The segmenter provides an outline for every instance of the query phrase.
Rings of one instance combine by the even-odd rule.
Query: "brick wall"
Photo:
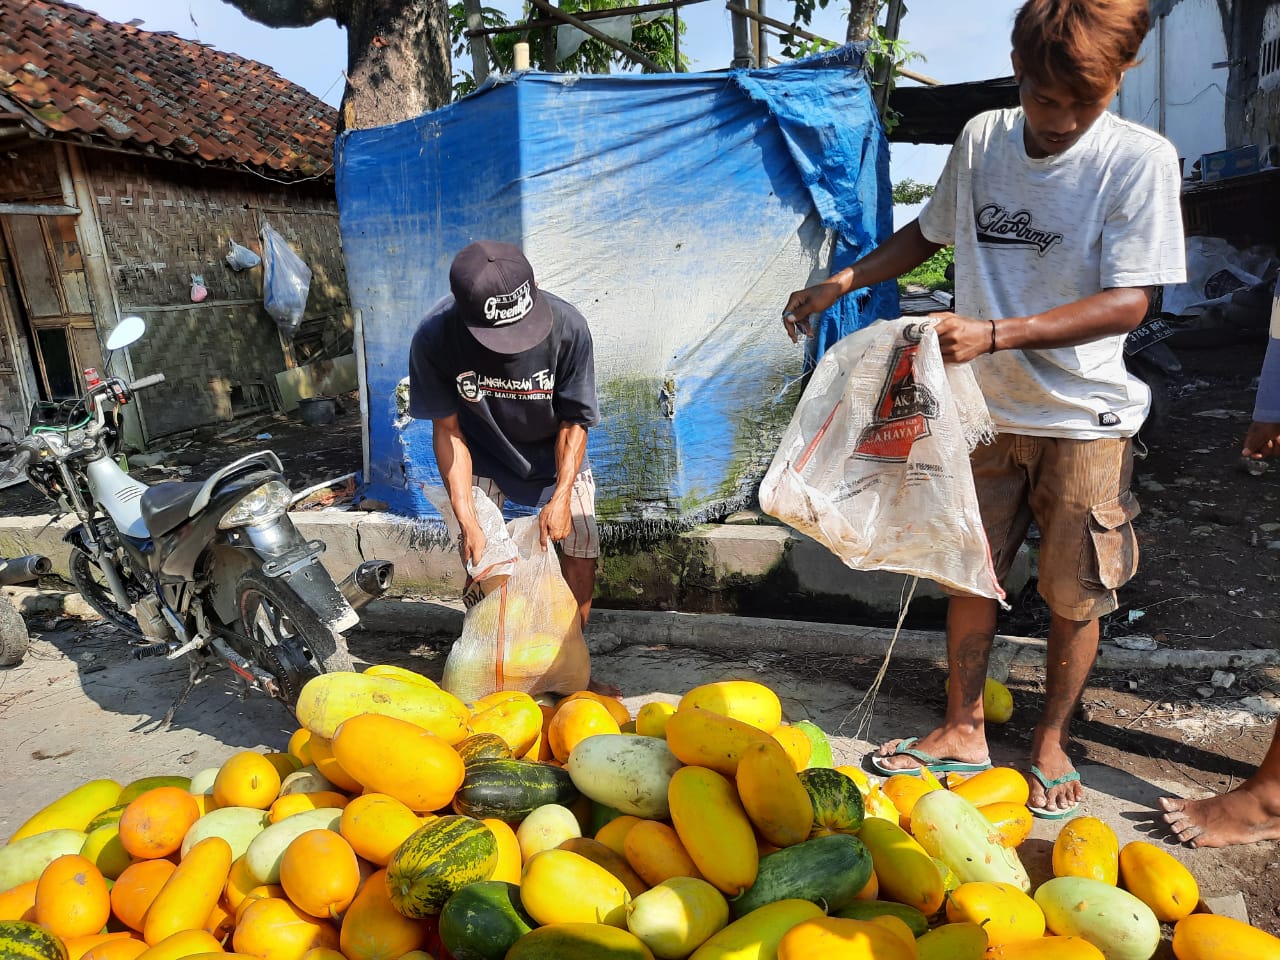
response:
[[[142,401],[148,436],[155,437],[226,419],[255,405],[261,394],[255,384],[270,384],[287,363],[275,323],[261,307],[262,266],[236,273],[224,261],[231,238],[261,254],[259,227],[264,219],[286,238],[314,273],[303,329],[293,347],[298,363],[324,351],[348,353],[352,326],[331,184],[281,185],[255,176],[86,149],[84,155],[106,248],[106,256],[122,315],[138,314],[148,321],[148,335],[130,350],[135,375],[164,372],[169,382],[148,392]],[[202,274],[209,297],[199,305],[190,302],[190,274]]]

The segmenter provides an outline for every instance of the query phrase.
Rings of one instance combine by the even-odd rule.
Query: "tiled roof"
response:
[[[291,178],[322,175],[331,170],[337,111],[260,63],[166,33],[156,33],[109,21],[80,7],[54,0],[0,0],[0,116],[16,113],[37,131],[66,135],[149,154],[198,160],[223,166],[245,165]]]

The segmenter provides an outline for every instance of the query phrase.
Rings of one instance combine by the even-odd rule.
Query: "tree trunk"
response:
[[[848,23],[846,42],[862,41],[869,38],[875,25],[880,4],[880,0],[851,0],[851,6]]]
[[[342,105],[343,127],[361,129],[407,119],[448,104],[452,94],[450,34],[447,3],[443,0],[349,0],[347,85]]]
[[[341,124],[344,129],[366,128],[404,120],[448,104],[453,89],[447,0],[224,0],[252,19],[274,27],[306,27],[330,16],[346,29],[348,42],[347,83],[341,107]]]

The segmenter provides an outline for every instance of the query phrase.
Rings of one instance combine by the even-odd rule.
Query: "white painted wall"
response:
[[[1200,155],[1226,148],[1225,129],[1227,67],[1214,68],[1213,64],[1228,60],[1227,48],[1216,0],[1181,0],[1166,17],[1156,20],[1140,51],[1142,62],[1128,72],[1122,85],[1117,112],[1124,117],[1165,133],[1186,160],[1186,171]],[[1164,116],[1161,130],[1160,88],[1162,79],[1164,87]],[[1162,47],[1164,63],[1163,79],[1160,68]]]

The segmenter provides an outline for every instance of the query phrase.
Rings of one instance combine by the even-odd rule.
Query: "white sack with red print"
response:
[[[950,589],[1002,600],[1005,595],[995,577],[974,488],[968,453],[980,442],[988,441],[995,433],[970,365],[944,364],[932,325],[915,320],[879,321],[840,340],[819,360],[759,490],[762,509],[826,546],[853,570],[887,570],[930,579]]]

